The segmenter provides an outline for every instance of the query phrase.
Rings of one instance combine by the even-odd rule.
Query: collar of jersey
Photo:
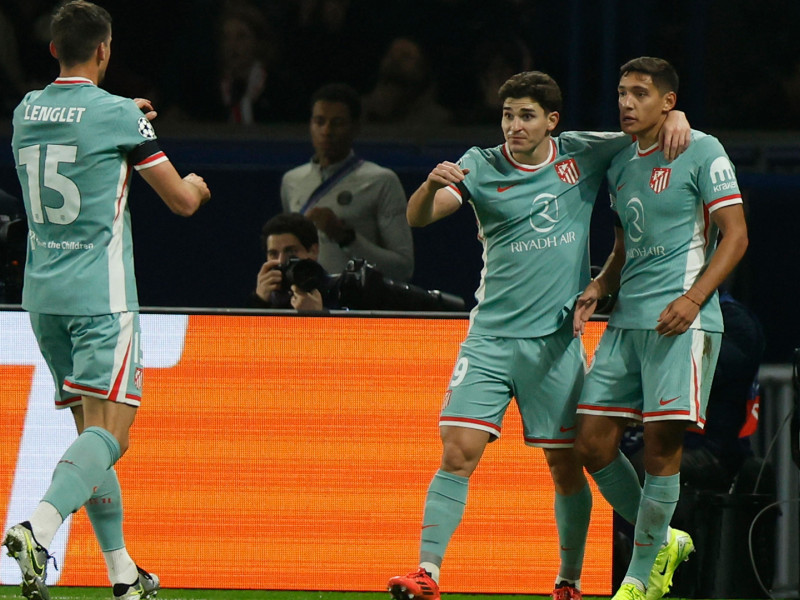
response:
[[[639,146],[637,141],[636,151],[637,149],[637,156],[642,157],[647,156],[658,150],[658,144],[657,142],[649,147],[643,150]]]
[[[53,83],[59,85],[82,84],[86,84],[95,85],[90,79],[82,77],[60,77],[55,79]]]
[[[556,145],[553,139],[550,137],[550,151],[547,159],[541,163],[534,165],[529,165],[521,163],[514,159],[507,145],[507,142],[502,145],[502,153],[506,158],[516,169],[528,172],[536,171],[555,160],[556,152]]]

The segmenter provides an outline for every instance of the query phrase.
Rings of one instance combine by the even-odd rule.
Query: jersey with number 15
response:
[[[14,112],[12,147],[28,220],[29,234],[23,293],[23,308],[32,312],[67,315],[95,315],[139,310],[134,273],[130,217],[127,200],[132,169],[147,168],[168,160],[158,146],[153,128],[132,100],[109,94],[84,78],[59,78],[44,89],[28,93]]]

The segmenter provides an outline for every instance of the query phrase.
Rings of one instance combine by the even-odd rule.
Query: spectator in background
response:
[[[227,0],[226,2],[209,4],[206,11],[201,8],[191,10],[202,16],[197,21],[188,23],[178,41],[163,85],[167,107],[165,117],[169,120],[189,120],[225,122],[242,125],[289,120],[294,115],[298,115],[296,74],[289,78],[281,68],[280,56],[282,48],[279,32],[282,26],[282,17],[279,11],[266,12],[258,5],[246,0]],[[212,44],[202,43],[198,49],[198,40],[212,40]]]
[[[327,309],[430,311],[464,311],[464,299],[436,290],[429,291],[409,284],[395,282],[385,277],[362,259],[351,259],[341,274],[329,275],[318,262],[319,240],[316,227],[310,219],[298,213],[287,213],[275,216],[264,225],[261,240],[266,259],[257,276],[256,287],[249,300],[248,307],[255,308],[286,309],[294,308],[299,311],[320,311]]]
[[[226,111],[227,120],[234,123],[251,124],[256,121],[256,115],[265,112],[269,109],[266,92],[267,87],[268,69],[273,63],[276,51],[273,41],[275,36],[263,14],[256,6],[243,2],[230,5],[223,14],[221,19],[218,57],[219,87],[220,98]]]
[[[354,153],[352,145],[359,129],[361,106],[357,92],[346,84],[329,84],[316,91],[311,100],[310,134],[315,153],[310,162],[288,171],[283,177],[280,191],[283,211],[303,213],[314,222],[320,234],[319,261],[328,273],[340,273],[351,258],[363,258],[373,264],[385,275],[399,281],[409,281],[413,271],[413,242],[410,228],[405,218],[406,200],[404,189],[395,173],[372,162],[363,160]]]
[[[286,266],[292,258],[317,260],[319,255],[319,240],[316,227],[311,220],[298,213],[288,213],[275,216],[266,222],[262,230],[261,240],[266,259],[257,276],[255,289],[248,304],[253,308],[271,308],[278,309],[293,308],[299,311],[320,311],[327,307],[334,307],[331,299],[323,298],[324,290],[316,289],[304,291],[295,285],[287,285],[284,279],[284,274],[280,267]]]
[[[290,61],[292,70],[302,75],[303,99],[307,98],[318,88],[330,81],[343,81],[360,91],[366,90],[373,82],[379,65],[381,48],[388,36],[380,24],[383,7],[377,12],[372,3],[349,0],[297,0],[289,4],[294,11],[289,20],[290,37],[301,42],[293,45],[291,53],[287,53],[286,60]],[[301,119],[305,119],[307,115],[304,110]]]
[[[516,73],[527,71],[531,70],[533,61],[530,51],[522,39],[513,36],[491,38],[483,41],[475,47],[474,59],[476,83],[475,101],[470,113],[466,118],[473,123],[495,124],[502,109],[502,101],[498,98],[497,91],[503,83]]]
[[[14,108],[19,102],[24,94],[25,88],[23,70],[20,60],[17,40],[12,22],[0,8],[0,117],[7,118],[11,116]]]
[[[449,123],[451,116],[449,111],[438,103],[436,81],[428,59],[421,45],[408,37],[398,37],[391,42],[381,61],[376,86],[363,98],[365,122],[383,124],[397,124],[427,131],[432,127],[440,126]]]

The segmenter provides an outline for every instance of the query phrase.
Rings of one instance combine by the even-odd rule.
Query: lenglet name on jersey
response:
[[[31,121],[79,123],[86,108],[84,107],[54,107],[35,105],[26,105],[23,119]]]
[[[535,250],[542,250],[574,242],[576,238],[575,232],[570,231],[560,236],[557,235],[528,240],[515,241],[510,243],[510,249],[512,253],[519,252],[527,252]]]

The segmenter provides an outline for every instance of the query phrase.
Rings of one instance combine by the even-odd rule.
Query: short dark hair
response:
[[[261,239],[262,248],[266,255],[268,238],[270,235],[291,234],[295,235],[306,250],[310,250],[313,245],[319,243],[319,236],[314,222],[302,214],[298,213],[283,213],[273,217],[266,222],[262,228]]]
[[[359,121],[362,111],[361,98],[357,91],[349,85],[344,83],[329,83],[321,87],[314,92],[311,98],[310,108],[313,110],[313,106],[317,101],[338,102],[346,105],[353,121]]]
[[[498,97],[503,101],[509,98],[523,98],[528,97],[540,104],[547,113],[561,111],[562,105],[562,97],[560,88],[554,79],[548,74],[538,71],[528,71],[514,74],[498,89]]]
[[[670,92],[678,93],[679,82],[679,78],[677,73],[673,66],[667,61],[660,58],[644,56],[630,60],[621,66],[619,73],[620,79],[624,76],[632,72],[646,74],[650,75],[656,88],[663,94]]]
[[[52,40],[56,50],[59,62],[68,67],[83,63],[91,59],[98,45],[108,39],[111,33],[112,18],[104,8],[85,0],[72,0],[61,5],[53,14],[50,27]]]

